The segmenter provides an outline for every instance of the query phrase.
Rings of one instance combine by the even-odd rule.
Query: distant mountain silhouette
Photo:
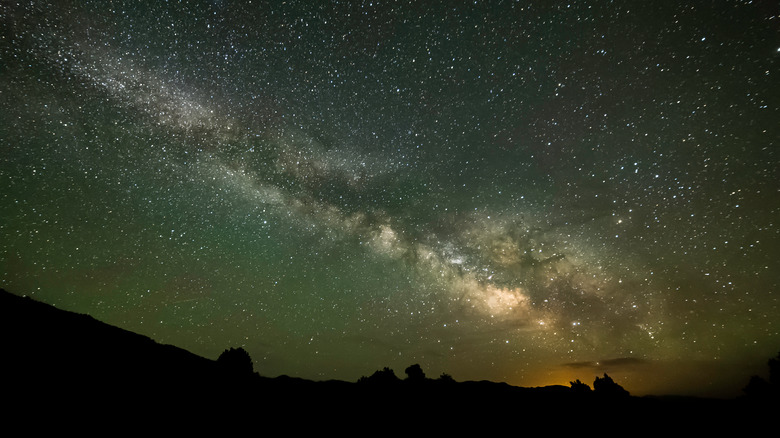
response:
[[[89,316],[70,312],[0,289],[0,322],[2,397],[13,404],[5,413],[9,419],[19,414],[27,418],[55,413],[70,418],[88,414],[94,418],[127,421],[128,417],[148,420],[150,415],[164,413],[166,418],[229,419],[262,419],[263,424],[291,424],[312,429],[344,424],[362,430],[426,425],[428,431],[457,430],[507,423],[526,431],[585,430],[589,428],[616,430],[625,428],[644,429],[636,425],[689,424],[688,431],[701,431],[713,417],[739,419],[746,412],[754,412],[756,406],[736,400],[710,400],[686,398],[632,397],[608,376],[597,378],[594,390],[578,380],[570,386],[525,388],[487,381],[457,382],[445,374],[437,379],[427,378],[418,363],[406,369],[407,379],[400,379],[389,367],[354,382],[335,381],[313,381],[286,376],[267,378],[253,371],[250,358],[242,348],[226,350],[219,360],[206,359],[174,346],[160,344],[147,337],[97,321]]]

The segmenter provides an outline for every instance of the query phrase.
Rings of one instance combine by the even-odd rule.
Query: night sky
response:
[[[0,287],[105,321],[213,359],[227,348],[240,346],[250,353],[260,374],[354,381],[388,365],[402,378],[404,368],[418,362],[430,378],[448,373],[456,380],[494,380],[525,387],[586,381],[606,372],[633,394],[738,395],[752,374],[766,374],[766,361],[780,352],[780,155],[780,18],[777,1],[440,1],[209,1],[3,1],[0,49]]]

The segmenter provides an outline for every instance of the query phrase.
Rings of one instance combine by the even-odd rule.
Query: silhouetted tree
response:
[[[425,381],[425,374],[419,364],[415,364],[410,366],[405,369],[405,373],[407,374],[407,380],[412,381]]]
[[[591,392],[591,388],[586,383],[582,382],[578,379],[570,382],[571,387],[574,392],[579,394],[582,393],[589,393]]]
[[[226,350],[220,355],[217,361],[221,368],[231,373],[238,375],[247,374],[251,374],[254,372],[253,367],[253,362],[250,356],[243,348],[239,347],[239,348]]]
[[[593,386],[594,393],[595,393],[601,396],[613,398],[618,397],[628,397],[630,393],[612,380],[605,372],[603,378],[596,377]]]

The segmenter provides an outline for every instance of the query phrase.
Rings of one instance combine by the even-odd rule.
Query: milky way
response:
[[[244,346],[262,375],[354,380],[386,365],[399,371],[416,362],[433,378],[444,372],[459,380],[486,379],[526,386],[562,384],[607,372],[633,393],[734,394],[780,350],[778,291],[778,180],[780,20],[777,2],[725,1],[706,6],[693,2],[669,2],[666,6],[606,1],[544,2],[13,2],[3,6],[2,75],[0,238],[3,287],[214,358],[227,347]]]

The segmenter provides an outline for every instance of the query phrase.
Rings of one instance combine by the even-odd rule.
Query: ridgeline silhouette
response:
[[[13,401],[14,409],[5,414],[36,415],[49,412],[72,415],[83,412],[122,419],[131,412],[165,412],[169,416],[183,415],[207,418],[240,418],[261,415],[267,424],[287,422],[298,424],[305,417],[310,427],[346,422],[356,427],[375,427],[388,421],[397,426],[421,422],[442,427],[478,426],[484,422],[524,420],[526,427],[541,430],[545,427],[565,427],[559,420],[567,417],[569,428],[580,428],[576,420],[603,421],[606,417],[611,428],[633,427],[635,422],[659,424],[690,424],[693,430],[701,430],[711,418],[738,418],[760,407],[777,408],[780,357],[770,360],[770,381],[753,376],[745,390],[746,397],[732,400],[717,400],[677,397],[634,397],[606,374],[595,379],[592,389],[578,379],[565,386],[526,388],[488,381],[455,381],[448,373],[434,379],[427,378],[420,364],[409,365],[402,380],[388,367],[355,381],[313,381],[286,376],[271,378],[262,376],[253,369],[252,359],[243,348],[228,348],[214,361],[173,346],[160,344],[147,337],[100,322],[88,316],[65,311],[0,289],[0,329],[3,355],[2,368],[4,399]]]

